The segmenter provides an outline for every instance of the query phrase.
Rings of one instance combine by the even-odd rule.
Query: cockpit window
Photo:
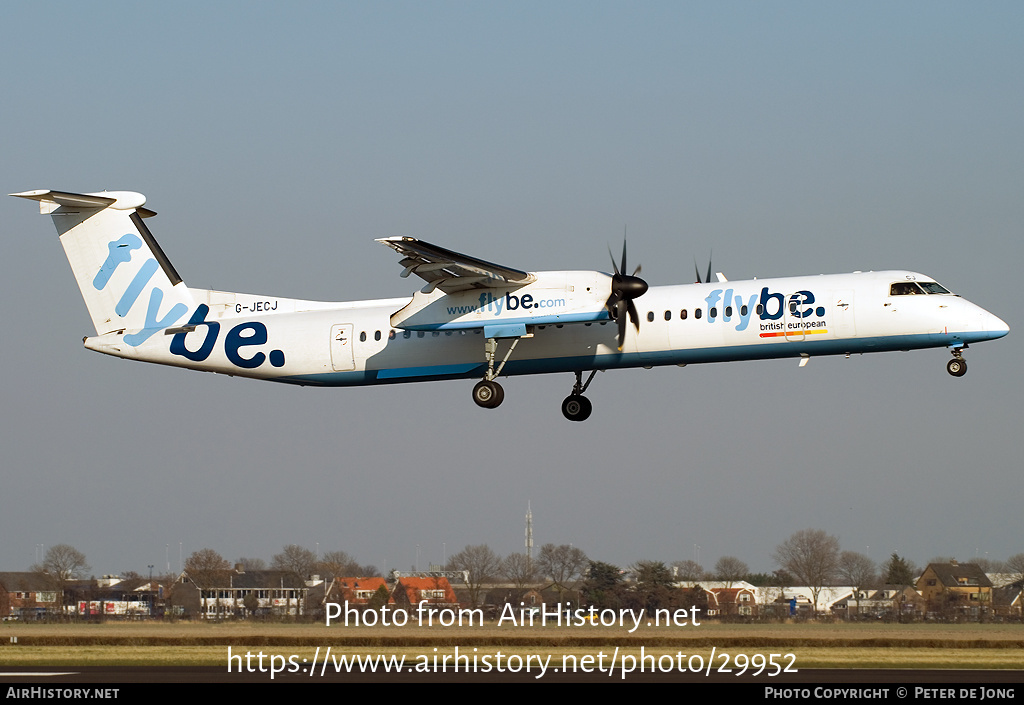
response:
[[[951,292],[941,285],[936,282],[919,282],[919,285],[929,294],[949,294]]]
[[[925,292],[914,282],[898,282],[892,284],[890,290],[890,296],[915,295],[923,294]]]

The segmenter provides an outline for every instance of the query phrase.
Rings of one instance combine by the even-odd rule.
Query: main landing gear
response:
[[[495,380],[510,357],[520,338],[513,339],[510,348],[498,366],[494,364],[497,351],[497,338],[486,338],[485,351],[487,366],[485,378],[474,386],[472,394],[474,402],[480,407],[491,409],[498,407],[504,399],[504,388]],[[592,412],[592,403],[583,394],[589,386],[598,370],[593,370],[584,384],[581,371],[574,372],[576,379],[571,394],[563,400],[561,408],[563,414],[568,420],[580,422],[589,418]]]
[[[949,360],[946,366],[948,373],[955,377],[960,377],[966,374],[967,370],[967,365],[962,355],[962,350],[968,346],[965,345],[961,347],[952,348],[951,352],[953,359]]]
[[[484,380],[476,384],[473,389],[473,401],[482,408],[497,408],[504,399],[504,391],[501,385],[495,380],[512,354],[521,337],[517,337],[512,340],[509,350],[496,369],[494,363],[497,350],[497,338],[487,338],[485,344],[485,356],[487,363],[487,370]]]
[[[595,376],[597,370],[592,370],[585,384],[582,381],[582,371],[575,371],[576,381],[573,387],[572,393],[562,402],[561,409],[563,414],[568,420],[581,422],[589,418],[592,412],[592,404],[589,399],[583,396],[583,394]]]

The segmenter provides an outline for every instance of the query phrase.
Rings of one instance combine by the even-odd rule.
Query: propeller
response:
[[[612,260],[614,271],[611,284],[611,293],[605,304],[611,318],[616,320],[618,328],[618,348],[621,353],[624,344],[627,316],[639,332],[640,324],[639,316],[633,300],[643,295],[648,289],[648,284],[637,275],[641,272],[641,266],[637,266],[632,275],[627,275],[627,255],[626,242],[624,238],[621,266],[617,265],[609,247],[609,254]]]

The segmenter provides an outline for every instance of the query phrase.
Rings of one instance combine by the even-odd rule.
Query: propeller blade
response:
[[[608,249],[609,255],[612,262],[615,276],[621,274],[616,263],[615,258],[611,251],[609,245]]]
[[[626,330],[626,310],[620,310],[617,317],[618,331],[618,349],[621,353],[623,349]]]
[[[712,253],[709,253],[709,261],[707,273],[705,281],[707,283],[711,283],[712,261]]]
[[[627,299],[627,308],[630,319],[638,332],[640,325],[639,315],[635,306],[632,299]]]

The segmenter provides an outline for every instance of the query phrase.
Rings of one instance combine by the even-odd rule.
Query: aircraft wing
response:
[[[428,294],[437,289],[450,293],[472,289],[483,289],[495,287],[523,286],[536,281],[536,276],[531,273],[495,264],[461,254],[410,237],[393,237],[376,240],[400,253],[402,257],[400,262],[405,268],[401,276],[406,277],[414,273],[428,283],[421,291]]]

